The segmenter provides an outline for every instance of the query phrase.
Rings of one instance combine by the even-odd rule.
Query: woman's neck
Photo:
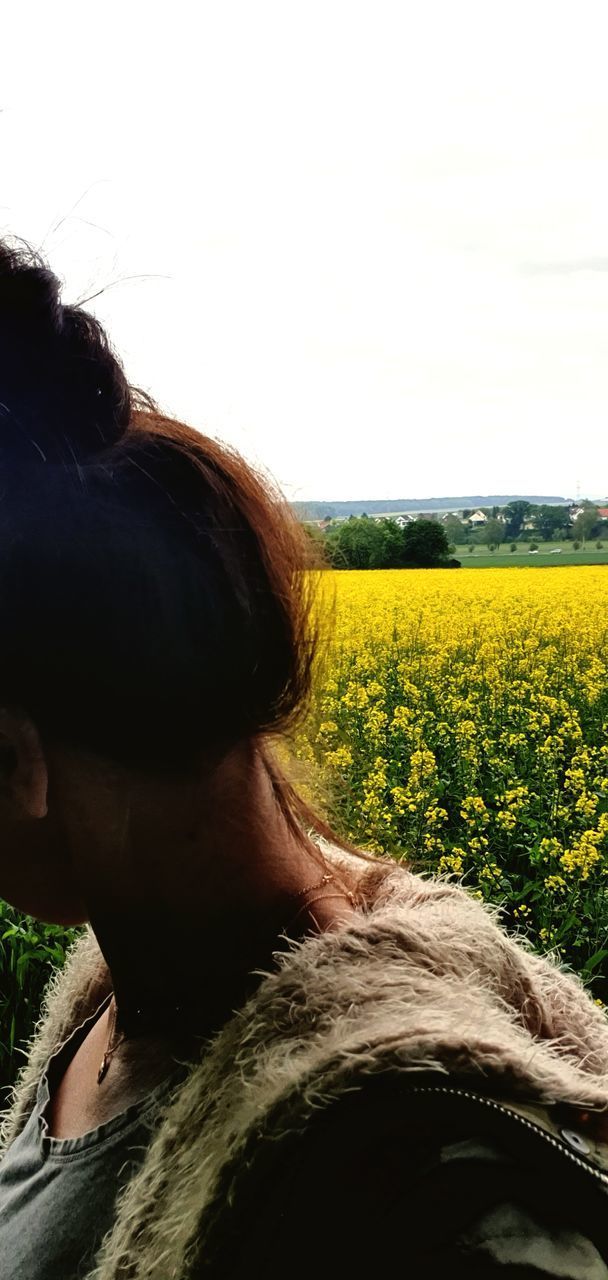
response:
[[[113,786],[104,796],[106,822],[78,831],[80,849],[87,849],[80,864],[81,882],[93,929],[111,972],[118,1012],[117,1027],[134,1034],[160,1031],[174,1038],[179,1028],[197,1029],[200,1036],[212,1035],[244,1003],[261,979],[253,970],[273,968],[273,953],[286,945],[280,935],[302,906],[301,890],[320,881],[326,866],[314,841],[292,831],[281,810],[262,760],[248,745],[225,760],[211,781],[197,787],[174,783]],[[326,906],[322,900],[298,915],[296,937],[316,928],[334,927],[353,910],[347,898],[328,898],[339,886],[327,884]]]

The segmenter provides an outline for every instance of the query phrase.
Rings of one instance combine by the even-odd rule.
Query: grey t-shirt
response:
[[[79,1026],[50,1059],[38,1085],[36,1103],[23,1130],[11,1144],[0,1163],[0,1280],[80,1280],[90,1269],[103,1237],[114,1223],[117,1196],[142,1163],[154,1130],[154,1121],[166,1093],[185,1076],[187,1068],[181,1063],[156,1089],[112,1119],[81,1136],[60,1139],[49,1136],[45,1113],[53,1088],[90,1029],[110,1002],[111,993],[91,1016]]]

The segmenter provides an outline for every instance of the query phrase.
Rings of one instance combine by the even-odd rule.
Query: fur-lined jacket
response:
[[[294,1277],[484,1275],[608,1277],[608,1146],[604,1145],[603,1109],[608,1108],[608,1026],[604,1014],[576,980],[504,933],[492,911],[455,884],[420,877],[402,867],[370,864],[363,905],[346,926],[289,944],[248,1001],[208,1044],[166,1104],[140,1168],[117,1198],[114,1222],[84,1280],[185,1280]],[[6,1151],[27,1122],[48,1058],[111,991],[111,975],[90,929],[77,941],[47,987],[43,1011],[1,1129],[0,1152]],[[359,859],[318,838],[323,854],[336,866],[361,866]]]

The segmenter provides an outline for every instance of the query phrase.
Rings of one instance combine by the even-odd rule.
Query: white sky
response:
[[[234,446],[273,475],[290,499],[370,498],[520,492],[605,496],[608,489],[608,10],[603,0],[399,0],[316,0],[153,4],[110,0],[94,7],[63,1],[37,6],[3,13],[0,61],[0,228],[42,246],[73,302],[119,279],[92,307],[108,327],[132,380],[152,390],[164,407]]]

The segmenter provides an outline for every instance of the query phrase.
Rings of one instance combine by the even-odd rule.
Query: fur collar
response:
[[[296,1128],[317,1108],[367,1074],[394,1066],[405,1072],[430,1071],[468,1077],[471,1087],[517,1098],[567,1102],[580,1106],[608,1106],[608,1022],[578,980],[503,933],[495,913],[457,885],[379,864],[387,874],[371,876],[365,907],[341,930],[308,937],[275,956],[276,963],[247,1003],[201,1051],[201,1058],[168,1098],[143,1164],[118,1199],[115,1223],[85,1280],[181,1280],[190,1275],[222,1175],[255,1130],[280,1100],[281,1125]],[[49,1057],[79,1023],[91,1014],[111,989],[110,975],[91,930],[77,942],[47,988],[41,1017],[0,1134],[0,1154],[22,1129],[33,1105],[38,1081]],[[317,837],[328,862],[361,868],[360,860]]]

